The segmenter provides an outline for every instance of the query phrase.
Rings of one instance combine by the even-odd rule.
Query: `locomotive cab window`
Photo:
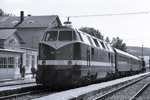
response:
[[[73,40],[72,31],[60,31],[59,34],[59,41],[69,41]],[[75,35],[74,34],[74,36],[75,36]]]
[[[44,40],[47,41],[56,41],[57,39],[58,32],[56,31],[49,31],[51,32],[47,32]]]

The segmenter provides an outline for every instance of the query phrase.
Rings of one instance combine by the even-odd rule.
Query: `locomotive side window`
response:
[[[101,40],[100,42],[101,44],[104,49],[106,49],[106,47],[105,47],[103,42]]]
[[[77,40],[76,33],[75,35],[75,31],[73,31],[73,39],[76,40]]]
[[[107,49],[108,51],[109,49],[109,48],[107,44],[105,42],[105,45]]]
[[[51,32],[47,32],[44,40],[47,41],[56,41],[57,39],[58,32],[56,31],[49,31]]]
[[[94,54],[94,48],[91,48],[92,54],[93,56]]]
[[[95,43],[97,47],[100,47],[97,40],[95,39],[92,40],[95,42]]]
[[[81,38],[81,34],[78,32],[80,39],[80,40],[84,42],[82,36]]]
[[[91,45],[93,45],[91,38],[88,36],[87,37]]]
[[[59,41],[71,41],[72,39],[72,31],[60,31],[59,34]]]
[[[112,47],[108,44],[107,45],[110,51],[113,51]]]
[[[80,33],[81,36],[84,42],[90,45],[90,43],[88,39],[86,34],[84,33]]]

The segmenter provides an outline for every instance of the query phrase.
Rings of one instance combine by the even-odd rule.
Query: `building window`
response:
[[[4,57],[4,68],[7,68],[7,65],[8,61],[7,63],[7,57]]]
[[[0,68],[14,68],[14,64],[15,62],[14,57],[0,57]]]
[[[14,57],[8,57],[8,68],[14,68],[14,61],[15,63]]]
[[[4,68],[4,61],[3,57],[0,57],[0,68]]]

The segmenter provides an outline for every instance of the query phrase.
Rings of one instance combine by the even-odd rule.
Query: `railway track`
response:
[[[149,91],[150,89],[149,83],[150,85],[150,76],[146,76],[144,77],[139,79],[135,81],[129,83],[125,85],[118,88],[116,88],[108,92],[93,99],[94,100],[137,100],[138,95],[139,96],[139,98],[141,98],[140,94],[145,92],[142,92],[149,86]],[[138,99],[140,100],[142,99],[140,99]]]
[[[32,84],[36,82],[26,82],[24,83],[19,83],[7,84],[0,85],[0,87],[4,87],[13,86],[19,85]]]
[[[149,100],[150,98],[149,93],[150,95],[150,82],[147,83],[147,84],[143,86],[143,88],[136,93],[130,100]]]
[[[127,99],[127,100],[134,100],[134,98],[137,98],[136,94],[139,95],[139,93],[142,93],[140,92],[137,94],[137,91],[139,91],[142,88],[142,86],[144,86],[147,82],[150,81],[150,77],[149,77],[150,75],[143,76],[138,79],[134,79],[134,81],[128,81],[128,82],[121,83],[120,85],[117,85],[113,87],[110,87],[101,92],[103,92],[103,94],[101,93],[101,96],[97,97],[96,98],[93,96],[92,100],[100,100],[103,99],[103,100],[105,99],[108,100],[108,99],[111,99],[111,100],[117,100],[118,99],[117,96],[122,98],[119,98],[119,100],[121,99],[122,100],[122,99]],[[63,92],[63,90],[59,90],[57,91],[57,90],[54,90],[50,88],[44,88],[39,86],[35,86],[35,88],[34,89],[30,89],[31,90],[27,89],[28,91],[25,91],[20,93],[12,94],[6,96],[0,96],[0,99],[4,99],[4,100],[31,100],[31,99],[40,98],[40,97],[44,97],[44,96],[51,95],[51,94],[57,93],[61,91]],[[136,93],[132,93],[132,95],[131,96],[127,95],[127,96],[129,96],[129,98],[125,97],[126,95],[125,92],[120,92],[120,91],[124,91],[124,89],[128,88],[128,92],[127,93],[130,93],[130,91],[129,90],[135,91]],[[121,96],[121,94],[124,94],[123,96],[125,96],[123,97]],[[134,87],[131,88],[131,86],[134,86]],[[133,85],[138,84],[136,86]],[[144,87],[150,86],[148,85]],[[137,90],[134,90],[134,89],[137,89]],[[118,92],[119,94],[116,93]],[[144,81],[143,83],[142,81]],[[128,85],[126,85],[128,83]],[[110,88],[112,89],[110,90]],[[121,85],[121,88],[120,88]],[[133,99],[130,99],[133,98]],[[86,100],[86,99],[83,99]],[[88,99],[91,100],[91,99]],[[138,99],[141,100],[141,99]],[[143,80],[141,81],[141,80]],[[116,95],[118,95],[116,96]],[[93,99],[93,98],[95,98]],[[141,82],[141,83],[140,82]],[[144,83],[145,83],[145,84]],[[144,84],[144,85],[143,84]],[[40,87],[40,88],[39,87]],[[127,91],[127,90],[126,90]],[[98,95],[97,95],[98,96]],[[83,98],[84,98],[84,97]],[[76,100],[76,99],[75,99]],[[80,100],[80,99],[79,99]]]
[[[14,94],[12,95],[2,96],[1,95],[0,100],[2,99],[3,100],[29,100],[37,98],[40,98],[41,96],[45,96],[50,94],[55,92],[52,92],[51,88],[44,88],[40,87],[42,88],[38,88],[32,91],[25,92],[21,93]]]
[[[31,84],[35,83],[35,79],[18,79],[14,80],[4,80],[0,81],[0,87],[4,87],[17,85],[30,84]]]

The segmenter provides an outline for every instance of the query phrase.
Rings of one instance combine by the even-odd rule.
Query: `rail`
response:
[[[32,91],[21,93],[11,95],[5,96],[0,97],[0,100],[5,99],[10,99],[15,98],[16,99],[22,96],[29,95],[30,95],[43,92],[51,90],[51,88],[45,88],[47,89],[43,88],[45,89],[41,89],[33,91]],[[31,97],[33,96],[30,97],[26,97],[29,99],[33,99],[41,97],[41,95],[38,95],[36,96]]]
[[[150,75],[146,75],[148,76],[142,77],[141,78],[137,80],[132,82],[120,87],[120,88],[115,89],[104,94],[93,99],[94,100],[103,100],[111,95],[112,95],[120,90],[124,89],[125,88],[138,82],[141,81],[141,80],[146,78],[150,76]],[[131,100],[133,100],[132,98]]]
[[[150,82],[148,83],[147,84],[143,86],[143,88],[138,91],[130,100],[136,100],[137,97],[150,85]]]

